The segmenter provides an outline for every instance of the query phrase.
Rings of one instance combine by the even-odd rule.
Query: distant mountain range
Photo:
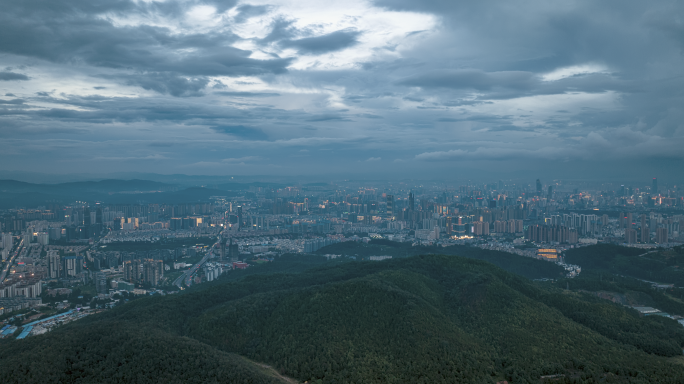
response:
[[[97,202],[116,204],[145,203],[189,203],[203,201],[208,201],[210,196],[234,196],[242,192],[247,191],[252,187],[277,188],[283,185],[271,183],[254,182],[250,183],[225,183],[207,186],[186,186],[146,180],[123,180],[110,179],[98,181],[84,181],[53,184],[38,184],[12,180],[0,180],[0,209],[5,209],[19,207],[31,208],[56,202],[64,204],[76,201]]]

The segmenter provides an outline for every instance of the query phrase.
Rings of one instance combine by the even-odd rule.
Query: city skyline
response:
[[[485,178],[616,178],[672,180],[680,175],[683,157],[682,86],[682,5],[665,2],[596,3],[581,1],[561,5],[530,1],[512,6],[502,2],[468,3],[359,1],[317,8],[313,3],[284,1],[231,2],[193,1],[141,2],[23,2],[7,4],[0,20],[0,77],[0,136],[5,146],[0,154],[0,173],[33,172],[52,174],[83,174],[148,173],[202,175],[321,175],[398,178],[480,177]]]

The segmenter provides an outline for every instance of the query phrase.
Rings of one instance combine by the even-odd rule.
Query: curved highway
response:
[[[192,282],[192,277],[211,256],[212,258],[213,252],[215,247],[218,242],[211,247],[209,251],[201,260],[186,271],[175,280],[173,284],[181,288],[184,282],[186,286],[191,286]],[[221,236],[219,236],[219,243],[221,240]]]

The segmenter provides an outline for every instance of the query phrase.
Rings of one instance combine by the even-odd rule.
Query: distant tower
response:
[[[542,185],[539,178],[538,180],[537,178],[536,183],[536,191],[538,196],[541,196],[542,192]]]
[[[387,210],[386,208],[387,214],[387,218],[390,219],[394,216],[394,196],[392,195],[388,195],[386,196]]]
[[[552,196],[553,190],[553,186],[550,185],[548,188],[548,196],[546,197],[551,198]]]
[[[658,189],[657,178],[654,177],[652,181],[652,194],[656,194],[658,193]]]
[[[641,243],[649,243],[650,241],[650,231],[646,223],[646,215],[642,214],[641,217]]]
[[[415,200],[414,195],[411,191],[409,194],[409,210],[411,211],[415,211]]]
[[[222,237],[221,236],[220,247],[220,261],[223,262],[225,256],[226,248],[226,242],[224,238]]]
[[[239,255],[239,248],[237,243],[233,244],[233,240],[231,237],[229,247],[229,252],[231,260],[231,261],[235,262],[238,261]]]

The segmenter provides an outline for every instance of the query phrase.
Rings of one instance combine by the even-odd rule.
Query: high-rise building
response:
[[[548,192],[547,197],[550,198],[552,197],[553,191],[553,186],[550,185],[548,188]]]
[[[395,196],[387,194],[386,199],[387,208],[386,210],[388,219],[392,219],[394,216],[394,197]]]
[[[656,194],[658,193],[658,189],[657,178],[654,177],[652,181],[652,194]]]
[[[231,261],[235,262],[238,261],[239,257],[239,247],[237,243],[233,243],[233,239],[231,238],[230,240],[228,253],[231,259]]]
[[[455,235],[458,237],[462,237],[466,235],[466,226],[462,221],[462,217],[460,216],[459,215],[457,224],[455,226]]]
[[[182,219],[180,218],[171,218],[170,220],[169,229],[173,231],[180,230],[182,229]]]
[[[646,215],[641,215],[641,242],[644,243],[649,243],[651,240],[651,234],[648,229],[648,225],[646,225]]]
[[[141,276],[141,264],[140,260],[129,260],[124,262],[123,269],[124,275],[124,279],[129,281],[133,283],[139,283]]]
[[[608,225],[609,221],[609,216],[607,214],[603,214],[601,220],[601,224],[604,226]]]
[[[108,293],[107,280],[106,274],[103,272],[97,272],[95,275],[95,284],[97,293],[105,294]]]
[[[50,250],[47,255],[48,265],[48,276],[52,279],[56,279],[60,277],[60,257],[58,251],[54,250]]]
[[[656,229],[656,237],[655,239],[656,243],[663,244],[668,242],[668,229],[664,227],[662,227]]]
[[[222,262],[226,256],[226,243],[225,239],[221,238],[220,243],[220,261]]]
[[[83,211],[83,216],[82,214],[83,220],[81,221],[81,225],[83,225],[88,226],[92,224],[91,219],[91,214],[89,207],[85,207]]]
[[[72,277],[76,276],[82,272],[83,264],[83,258],[80,256],[69,256],[62,258],[62,276],[66,278]]]
[[[11,234],[7,233],[2,235],[2,245],[4,249],[6,249],[11,250],[11,249],[13,246],[13,237]]]
[[[37,235],[37,239],[38,243],[44,246],[50,245],[49,244],[49,234],[46,232],[42,232]]]
[[[157,285],[161,279],[163,275],[164,268],[163,267],[163,261],[159,260],[148,259],[143,262],[143,279],[146,284]]]
[[[415,200],[414,195],[411,191],[409,194],[409,210],[411,211],[415,211]]]
[[[537,196],[541,196],[542,194],[542,185],[539,178],[538,180],[537,178],[536,183],[536,188]]]
[[[102,208],[99,203],[97,205],[96,203],[95,222],[97,224],[102,224],[103,222],[103,213]]]
[[[625,230],[624,238],[625,243],[630,244],[635,244],[637,241],[637,231],[634,229],[629,228]]]

